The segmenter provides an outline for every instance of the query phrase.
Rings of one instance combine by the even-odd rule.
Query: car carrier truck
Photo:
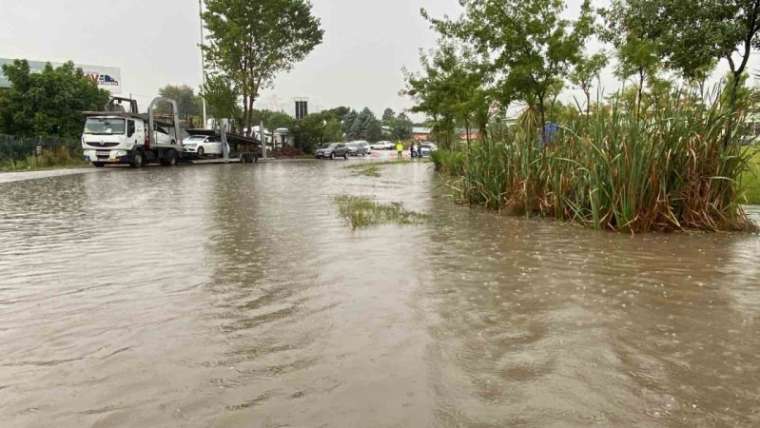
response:
[[[176,101],[160,97],[153,99],[146,114],[138,113],[137,101],[127,98],[113,97],[102,112],[84,112],[86,119],[83,134],[81,139],[84,158],[98,168],[108,164],[128,164],[134,168],[138,168],[150,162],[158,162],[166,166],[174,166],[183,155],[183,151]]]

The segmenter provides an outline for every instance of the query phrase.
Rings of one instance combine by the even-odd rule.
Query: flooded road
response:
[[[357,177],[340,162],[287,162],[251,166],[237,165],[111,170],[0,184],[0,427],[131,427],[135,426],[240,427],[377,427],[638,426],[643,427],[760,426],[760,236],[735,234],[688,234],[620,236],[542,220],[515,219],[453,205],[429,164],[383,166],[380,177]],[[338,216],[333,197],[345,194],[371,196],[431,215],[427,224],[410,226],[389,225],[354,231]]]

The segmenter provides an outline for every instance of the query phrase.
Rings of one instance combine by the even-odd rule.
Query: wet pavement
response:
[[[453,204],[429,163],[382,166],[380,178],[356,176],[341,162],[303,162],[90,171],[0,184],[0,427],[162,426],[215,427],[396,427],[611,426],[760,426],[760,236],[739,234],[616,235],[545,220],[510,218]],[[385,225],[353,232],[337,214],[332,198],[344,194],[371,196],[432,215],[427,224],[412,226]]]

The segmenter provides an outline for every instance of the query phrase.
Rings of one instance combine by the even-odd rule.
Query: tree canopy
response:
[[[197,96],[192,88],[186,85],[167,85],[159,90],[159,95],[172,99],[177,102],[178,113],[181,118],[185,120],[190,120],[193,116],[197,116],[201,115],[202,107],[202,102],[201,98]]]
[[[417,111],[424,111],[433,116],[438,127],[452,128],[457,117],[466,123],[473,119],[469,115],[480,111],[481,120],[487,118],[491,98],[496,95],[505,107],[513,98],[525,101],[539,112],[541,121],[545,123],[545,104],[556,91],[572,66],[580,60],[583,44],[593,32],[593,13],[589,0],[584,0],[577,20],[573,21],[561,18],[566,5],[563,0],[460,0],[465,12],[460,19],[432,19],[423,10],[423,15],[428,18],[444,39],[432,62],[422,64],[426,70],[421,78],[410,82],[410,94],[420,96]],[[484,90],[469,97],[461,97],[443,88],[462,87],[458,81]],[[491,88],[477,83],[491,77],[495,81]],[[450,40],[463,44],[462,53],[457,53]],[[452,105],[451,112],[440,108],[447,104]],[[465,66],[459,66],[467,60],[471,63]],[[471,61],[477,54],[481,60]],[[481,62],[483,67],[472,66]]]
[[[3,65],[3,71],[12,85],[0,98],[0,133],[21,136],[42,136],[79,137],[82,132],[84,120],[83,111],[92,110],[102,110],[109,99],[109,93],[97,88],[96,84],[70,61],[56,69],[49,64],[40,73],[31,73],[27,60],[16,60],[13,64]]]
[[[322,41],[323,33],[320,20],[312,15],[312,4],[306,0],[207,0],[203,19],[208,32],[208,43],[203,47],[206,58],[212,68],[211,75],[223,75],[242,98],[243,104],[242,120],[244,128],[250,131],[252,123],[253,106],[262,88],[268,86],[279,72],[287,71],[297,62],[301,61]]]

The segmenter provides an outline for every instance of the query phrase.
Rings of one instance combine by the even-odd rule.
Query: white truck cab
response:
[[[158,97],[152,102],[147,114],[138,114],[136,101],[122,98],[113,98],[104,112],[85,112],[86,118],[82,139],[83,157],[97,167],[101,167],[107,164],[129,164],[134,167],[140,167],[149,162],[158,161],[163,165],[174,165],[181,156],[183,151],[181,141],[178,137],[179,122],[176,116],[176,102]],[[171,113],[167,114],[154,113],[154,110],[161,102],[171,105]],[[130,102],[130,112],[125,112],[120,103],[125,100]]]

